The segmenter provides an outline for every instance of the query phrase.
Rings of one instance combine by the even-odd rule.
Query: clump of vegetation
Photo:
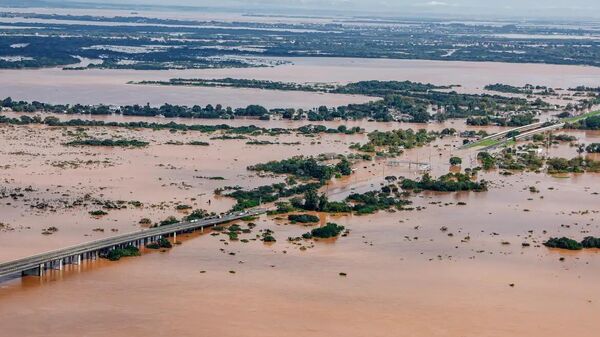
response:
[[[201,141],[192,141],[187,143],[188,145],[201,146],[208,146],[211,145],[207,142]]]
[[[426,145],[436,139],[437,135],[435,132],[428,132],[424,129],[419,130],[416,132],[411,129],[403,130],[402,128],[397,130],[383,132],[381,131],[374,131],[368,134],[369,142],[363,145],[357,144],[353,144],[350,148],[365,152],[378,152],[379,149],[385,149],[388,155],[397,155],[401,154],[403,149],[409,149]]]
[[[147,243],[145,247],[149,249],[155,249],[168,248],[172,248],[172,244],[171,243],[168,239],[164,238],[160,238],[155,242]]]
[[[179,222],[180,221],[176,218],[172,216],[170,216],[163,220],[159,223],[159,226],[165,226],[175,224]]]
[[[118,248],[112,249],[107,252],[104,257],[112,261],[116,261],[123,257],[135,256],[139,256],[140,254],[139,249],[136,247],[132,245],[128,245],[123,248]]]
[[[198,220],[202,219],[215,214],[214,212],[210,213],[207,211],[203,209],[196,209],[186,216],[184,218],[185,221]]]
[[[600,143],[592,143],[588,145],[587,145],[585,149],[586,152],[591,153],[600,153]]]
[[[244,190],[232,188],[236,190],[226,196],[236,199],[237,203],[233,208],[233,210],[241,210],[258,206],[261,203],[268,203],[277,201],[280,198],[290,197],[296,195],[302,194],[308,191],[317,189],[322,185],[319,183],[310,183],[288,187],[285,183],[272,184],[274,185],[261,186],[251,190]],[[216,194],[220,194],[220,190],[215,192]]]
[[[472,175],[461,173],[451,173],[441,176],[437,179],[434,179],[426,172],[419,181],[408,179],[403,179],[401,182],[401,187],[406,190],[422,190],[446,192],[463,191],[472,191],[479,192],[487,190],[487,183],[484,179],[478,182],[472,180]]]
[[[482,126],[490,125],[509,126],[516,127],[528,125],[540,121],[535,118],[535,114],[527,112],[521,112],[505,117],[500,117],[488,115],[484,116],[469,116],[466,121],[467,125]],[[513,131],[506,134],[505,138],[512,138],[520,134],[518,131]],[[544,104],[541,100],[533,104],[540,106]]]
[[[359,127],[346,128],[348,127],[344,125],[339,125],[336,129],[328,128],[323,125],[317,125],[310,124],[299,127],[297,130],[300,134],[311,135],[323,133],[328,133],[332,134],[339,133],[350,135],[364,132],[364,130]]]
[[[274,236],[273,237],[274,232],[272,230],[266,229],[265,229],[262,234],[262,241],[266,243],[269,243],[276,242],[276,240]]]
[[[345,201],[352,203],[352,211],[359,215],[372,214],[380,210],[385,210],[393,208],[400,209],[409,204],[410,204],[410,201],[400,199],[396,196],[391,196],[385,187],[380,191],[372,191],[361,194],[353,193]]]
[[[600,172],[600,161],[596,161],[580,157],[570,159],[562,158],[551,158],[546,161],[548,173],[552,174],[563,173],[572,173],[595,172]]]
[[[292,198],[291,201],[292,206],[298,209],[302,209],[312,211],[318,211],[332,213],[346,213],[351,211],[351,207],[344,202],[333,202],[329,201],[326,195],[317,193],[316,189],[312,189],[304,192],[304,198]]]
[[[580,250],[583,248],[581,244],[575,240],[564,237],[560,238],[550,238],[548,241],[544,242],[544,245],[551,248],[557,248],[571,250]]]
[[[42,233],[44,235],[50,235],[55,233],[58,232],[59,229],[58,228],[54,226],[51,226],[43,230]]]
[[[580,250],[586,248],[600,248],[600,238],[589,236],[584,238],[581,242],[565,237],[557,238],[551,238],[544,243],[544,245],[551,248],[555,248],[571,250]]]
[[[533,92],[532,88],[527,86],[525,87],[519,87],[503,84],[497,83],[495,84],[490,84],[485,86],[484,89],[487,90],[500,92],[504,93],[521,94],[533,94]]]
[[[344,202],[334,201],[327,201],[324,206],[320,211],[326,212],[329,213],[348,213],[352,211],[352,210],[351,206]]]
[[[551,137],[553,141],[554,140],[560,142],[573,142],[577,140],[577,137],[571,135],[563,134],[557,134],[559,135],[554,135]]]
[[[110,139],[101,139],[89,138],[91,139],[75,140],[71,141],[64,144],[64,145],[69,146],[91,146],[114,147],[135,147],[137,148],[146,146],[150,144],[147,142],[133,139],[129,140],[121,139],[116,140]]]
[[[102,210],[93,210],[95,211],[90,211],[89,214],[93,216],[98,217],[103,216],[108,214],[108,213]]]
[[[589,236],[590,237],[586,237],[582,240],[581,244],[583,248],[600,248],[600,238]]]
[[[580,250],[583,248],[581,244],[575,240],[564,237],[560,238],[551,238],[547,241],[543,243],[546,246],[552,248],[557,248],[571,250]]]
[[[460,166],[462,163],[462,159],[459,157],[454,156],[449,159],[450,166]]]
[[[327,223],[325,226],[312,229],[310,233],[306,233],[303,238],[329,238],[336,237],[344,231],[345,227],[334,223]],[[310,234],[310,236],[306,235],[306,234]]]
[[[336,166],[331,166],[319,163],[314,157],[308,157],[299,156],[279,161],[273,161],[248,167],[248,170],[272,172],[278,174],[288,174],[303,178],[312,178],[321,181],[329,181],[335,174],[350,175],[352,172],[349,161],[346,159],[342,159]]]
[[[485,152],[479,152],[477,156],[477,159],[481,162],[483,170],[488,170],[493,169],[496,165],[496,161],[494,157],[489,153],[484,151]]]
[[[319,217],[314,215],[306,214],[293,214],[288,216],[288,220],[292,222],[293,223],[315,223],[320,221]]]
[[[296,209],[290,202],[284,201],[286,202],[276,202],[275,204],[276,206],[276,210],[271,210],[267,213],[270,215],[281,214],[289,213],[295,211]]]

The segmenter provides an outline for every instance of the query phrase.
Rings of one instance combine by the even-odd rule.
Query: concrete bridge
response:
[[[62,269],[64,264],[78,264],[85,259],[96,259],[111,249],[120,248],[130,245],[140,248],[149,242],[154,242],[163,237],[173,235],[175,239],[177,234],[205,228],[250,216],[259,215],[265,213],[267,209],[256,209],[243,212],[239,212],[197,220],[193,220],[139,231],[97,240],[81,244],[19,259],[0,264],[0,280],[15,275],[33,275],[42,276],[46,269]]]
[[[523,126],[517,127],[505,130],[482,138],[478,141],[483,141],[487,140],[498,139],[505,137],[507,135],[512,132],[518,132],[520,133],[524,131],[527,131],[539,128],[543,126],[549,122],[538,122],[530,124]]]
[[[505,139],[491,146],[486,147],[481,150],[484,151],[491,150],[501,146],[507,143],[512,140],[520,140],[527,139],[533,136],[533,135],[560,129],[564,127],[565,123],[557,123],[547,126],[538,128],[519,134],[514,137],[509,139]]]
[[[516,132],[520,135],[523,134],[527,134],[531,135],[531,132],[537,133],[539,129],[540,130],[546,129],[546,125],[550,123],[550,127],[555,127],[557,128],[564,125],[564,123],[552,122],[538,122],[522,126],[513,128],[502,131],[482,138],[473,143],[469,143],[461,146],[460,149],[465,149],[480,146],[487,143],[491,141],[497,141],[492,145],[487,147],[483,150],[487,149],[494,148],[505,143],[509,139],[505,138],[508,134]]]

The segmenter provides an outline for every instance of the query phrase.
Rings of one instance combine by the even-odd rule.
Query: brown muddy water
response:
[[[457,336],[547,336],[555,333],[594,337],[600,326],[597,317],[600,310],[600,253],[594,250],[571,253],[546,249],[540,244],[550,236],[567,236],[579,239],[588,235],[600,236],[600,174],[585,174],[554,177],[545,174],[519,173],[508,177],[490,171],[479,176],[492,182],[488,193],[425,193],[411,197],[414,205],[425,209],[360,216],[321,216],[322,222],[333,221],[350,228],[350,235],[330,241],[303,241],[298,245],[287,242],[287,238],[301,235],[312,228],[262,215],[252,233],[239,236],[249,242],[229,241],[226,235],[194,234],[177,236],[182,243],[167,251],[143,252],[143,256],[112,262],[101,260],[49,273],[46,277],[15,279],[0,283],[1,336]],[[211,140],[211,134],[103,128],[78,129],[0,125],[0,187],[12,190],[20,187],[24,197],[0,199],[1,222],[8,224],[0,233],[0,262],[109,235],[141,229],[139,218],[148,217],[157,222],[169,215],[182,216],[174,208],[179,202],[216,211],[227,210],[234,202],[212,195],[214,188],[237,184],[247,188],[284,180],[280,177],[260,176],[246,170],[247,165],[299,155],[314,155],[326,152],[350,153],[349,143],[366,141],[366,135],[344,135],[258,137],[270,141],[301,142],[297,145],[247,145],[245,140]],[[336,200],[350,193],[378,189],[387,175],[418,177],[420,173],[403,166],[389,166],[385,159],[357,164],[354,176],[334,181],[323,190]],[[451,136],[420,149],[408,151],[400,158],[431,162],[434,176],[449,172],[448,158],[454,154],[463,157],[463,168],[475,166],[475,152],[457,150],[462,140]],[[62,146],[79,131],[98,138],[120,137],[150,141],[149,147],[141,149],[74,148]],[[87,213],[99,206],[72,204],[86,195],[103,201],[138,200],[143,206],[110,211],[102,218],[93,218]],[[551,146],[549,155],[576,156],[575,148],[565,144]],[[277,242],[269,245],[253,239],[263,229],[272,229]],[[599,132],[569,132],[587,143],[600,141]],[[168,141],[188,142],[192,140],[208,141],[210,146],[168,145]],[[462,124],[430,124],[429,128],[465,128]],[[40,233],[49,226],[59,227],[58,232],[47,236]],[[29,205],[43,202],[55,208],[37,209]],[[535,186],[541,193],[530,193],[529,186]],[[226,180],[206,180],[219,175]]]
[[[593,87],[600,86],[600,68],[593,67],[532,64],[515,64],[487,62],[460,62],[438,61],[337,58],[292,58],[290,64],[266,68],[144,71],[128,70],[99,70],[67,71],[59,69],[15,70],[0,70],[0,98],[9,96],[21,100],[35,100],[52,103],[111,104],[117,105],[149,103],[154,106],[166,103],[192,105],[220,104],[233,107],[244,107],[251,104],[260,104],[270,108],[313,108],[321,105],[332,106],[367,102],[373,98],[361,96],[249,89],[134,85],[126,83],[130,81],[157,80],[167,80],[171,78],[223,78],[228,77],[303,83],[345,83],[366,80],[407,80],[445,85],[461,85],[458,91],[470,93],[480,93],[489,82],[517,85],[533,84],[565,89],[581,85]]]

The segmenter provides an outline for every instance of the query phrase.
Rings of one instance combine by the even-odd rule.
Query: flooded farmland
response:
[[[138,10],[105,4],[84,8],[0,8],[0,302],[0,337],[133,337],[162,336],[255,337],[545,337],[557,335],[597,337],[600,324],[600,111],[600,67],[562,64],[597,64],[597,22],[504,21],[405,19],[339,16],[324,11],[316,15],[228,11],[145,6]],[[96,251],[98,258],[53,260],[5,272],[13,261],[121,236],[201,223],[209,219],[219,225],[152,238],[133,247],[111,243]],[[137,82],[165,82],[174,79],[245,79],[220,88],[221,82],[181,81],[187,85],[133,84]],[[392,59],[398,55],[439,56],[442,60]],[[324,89],[356,83],[346,94],[333,94]],[[222,64],[223,54],[256,62]],[[52,107],[38,103],[100,105],[76,108]],[[570,247],[550,248],[548,242],[561,238]],[[506,60],[502,62],[443,61],[458,55],[463,60]],[[269,211],[255,217],[246,212],[262,208]],[[591,236],[598,248],[582,245]],[[82,61],[69,70],[61,68],[72,61]],[[223,223],[228,214],[237,214],[237,220]],[[433,2],[425,7],[455,7]],[[118,105],[143,105],[127,110]],[[55,52],[47,55],[31,46]],[[259,84],[273,89],[254,89]]]
[[[321,222],[334,221],[350,229],[349,236],[313,244],[305,251],[286,240],[311,228],[272,216],[261,216],[253,232],[270,228],[278,241],[269,245],[260,241],[230,242],[207,232],[177,236],[182,243],[167,252],[143,252],[143,256],[114,262],[99,260],[50,272],[44,278],[30,277],[3,282],[0,297],[4,331],[10,335],[44,336],[117,335],[144,336],[148,334],[238,336],[241,328],[246,336],[331,336],[396,335],[397,330],[420,336],[543,336],[566,325],[582,336],[596,328],[594,318],[599,309],[598,251],[567,253],[547,249],[540,244],[548,236],[561,235],[579,237],[581,232],[598,232],[598,175],[588,174],[560,177],[531,173],[502,176],[493,171],[480,176],[493,182],[488,192],[426,193],[411,197],[415,210],[364,216],[321,216]],[[324,135],[314,138],[292,134],[265,138],[299,145],[247,145],[244,140],[216,140],[204,133],[137,130],[102,127],[84,130],[92,136],[130,137],[151,142],[143,149],[97,149],[63,147],[76,128],[1,126],[3,187],[22,189],[24,197],[0,202],[5,228],[0,238],[2,261],[142,228],[137,221],[144,216],[156,221],[170,215],[180,216],[175,206],[182,203],[221,212],[233,206],[233,199],[213,196],[213,190],[230,184],[249,188],[282,180],[278,177],[258,177],[245,167],[262,162],[288,158],[292,152],[315,156],[325,151],[347,153],[351,142],[365,142],[366,135]],[[392,167],[386,159],[357,165],[357,172],[351,177],[333,181],[324,190],[334,199],[343,199],[347,194],[378,188],[388,174],[417,177],[420,173],[401,165]],[[404,158],[431,162],[434,176],[450,171],[447,161],[450,155],[463,156],[464,168],[477,165],[470,150],[458,150],[459,138],[443,138],[427,147],[408,151]],[[72,205],[74,200],[87,196],[92,200],[137,200],[144,206],[113,210],[98,219],[87,213],[99,206]],[[187,142],[193,140],[208,141],[210,146],[168,145],[169,141]],[[563,145],[550,147],[549,151],[574,156],[575,149]],[[599,141],[600,133],[573,132],[587,141]],[[49,225],[59,228],[53,235],[40,234]],[[31,208],[32,203],[48,203],[52,208]],[[533,184],[542,192],[534,195],[526,189]],[[465,323],[464,315],[478,318]],[[217,175],[226,180],[205,179]],[[432,125],[435,130],[450,125]]]
[[[593,87],[600,86],[600,68],[591,67],[526,64],[514,64],[491,62],[464,62],[331,58],[289,58],[290,64],[264,68],[147,71],[143,70],[76,70],[48,69],[26,70],[0,70],[0,85],[3,97],[30,101],[34,100],[57,104],[65,103],[126,105],[131,104],[144,104],[159,105],[164,103],[190,105],[220,104],[233,107],[244,107],[251,104],[259,104],[269,108],[300,108],[309,109],[323,105],[332,106],[366,102],[377,99],[358,95],[327,94],[310,92],[261,90],[256,89],[192,87],[137,85],[127,83],[131,81],[164,81],[174,78],[241,78],[301,83],[338,83],[342,84],[364,80],[406,80],[439,85],[461,85],[458,91],[470,93],[482,93],[484,85],[499,83],[521,86],[527,84],[540,85],[565,89],[581,85]]]

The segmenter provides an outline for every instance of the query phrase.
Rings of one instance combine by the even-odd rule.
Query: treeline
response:
[[[495,84],[490,84],[485,86],[484,89],[492,91],[502,92],[503,93],[519,94],[532,95],[530,94],[547,95],[552,95],[556,94],[554,89],[543,86],[527,84],[525,86],[521,87],[503,84],[497,83]]]
[[[532,94],[533,92],[534,91],[530,88],[519,87],[515,86],[497,83],[495,84],[489,84],[485,86],[484,87],[485,90],[495,91],[504,93],[521,94]]]
[[[132,139],[129,140],[125,139],[119,139],[115,140],[111,139],[99,139],[91,138],[89,139],[80,139],[67,142],[63,145],[70,146],[91,146],[114,147],[144,147],[148,145],[148,142]]]
[[[98,127],[142,128],[142,129],[165,130],[188,131],[195,131],[205,133],[210,133],[222,131],[228,134],[211,139],[247,139],[242,135],[250,135],[254,136],[263,135],[275,136],[289,134],[296,132],[306,135],[325,133],[343,133],[348,134],[361,133],[364,131],[358,127],[350,128],[343,126],[334,129],[311,124],[300,127],[296,129],[274,128],[268,128],[258,127],[254,125],[236,127],[226,124],[209,125],[195,124],[187,124],[171,122],[164,123],[148,122],[111,122],[91,120],[74,119],[63,121],[54,116],[48,116],[43,118],[38,115],[33,116],[23,115],[18,118],[13,118],[0,115],[0,124],[26,125],[31,124],[42,124],[50,126]]]
[[[99,115],[120,114],[127,116],[163,116],[169,118],[179,117],[186,118],[215,118],[229,119],[239,117],[253,117],[267,119],[275,115],[285,119],[319,121],[339,119],[349,120],[370,119],[381,121],[406,120],[419,123],[424,123],[434,119],[441,121],[450,118],[464,118],[474,116],[493,116],[500,112],[512,113],[517,116],[525,112],[548,107],[548,104],[540,100],[530,102],[522,98],[513,98],[494,95],[480,95],[438,91],[435,89],[446,89],[450,87],[406,81],[361,81],[330,89],[318,87],[318,91],[349,94],[357,94],[377,97],[382,99],[362,104],[352,104],[336,107],[321,106],[310,110],[296,109],[268,109],[259,105],[250,105],[244,108],[232,108],[209,104],[205,106],[195,105],[191,107],[180,105],[164,104],[158,107],[148,105],[128,105],[117,107],[110,107],[106,105],[54,105],[46,103],[17,101],[7,98],[2,101],[2,106],[17,112],[46,112],[70,114],[86,114]],[[239,80],[227,79],[231,81],[244,81],[244,83],[266,84],[277,87],[279,82],[252,80]]]
[[[190,107],[182,105],[178,105],[164,104],[158,107],[153,107],[148,104],[144,105],[126,105],[117,107],[113,107],[102,104],[97,105],[65,104],[52,104],[35,101],[31,102],[21,101],[15,101],[8,97],[1,101],[1,106],[16,112],[40,112],[66,114],[107,115],[116,114],[120,114],[126,116],[141,116],[148,117],[163,116],[167,118],[200,118],[213,119],[222,118],[226,119],[238,116],[243,117],[259,117],[270,114],[268,110],[262,106],[258,105],[250,105],[244,108],[233,109],[229,107],[224,108],[221,104],[214,105],[209,104],[203,107],[198,105]]]
[[[267,80],[245,79],[224,78],[220,79],[194,79],[174,78],[167,81],[148,81],[130,82],[131,84],[154,85],[181,86],[217,87],[248,88],[270,90],[293,91],[320,92],[321,91],[334,89],[334,86],[312,85],[289,82],[271,81]]]

